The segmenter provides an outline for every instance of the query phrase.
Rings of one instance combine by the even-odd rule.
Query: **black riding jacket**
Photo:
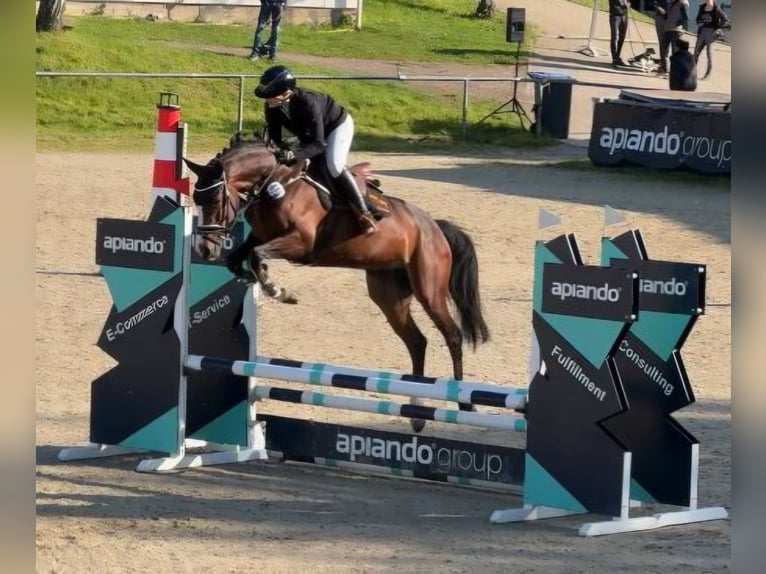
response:
[[[298,138],[300,146],[292,150],[298,160],[312,158],[323,153],[327,147],[326,136],[346,120],[347,110],[330,96],[316,91],[295,87],[292,96],[288,102],[279,107],[271,108],[266,104],[265,109],[265,116],[269,138],[280,146],[284,146],[282,138],[282,128],[286,129]]]

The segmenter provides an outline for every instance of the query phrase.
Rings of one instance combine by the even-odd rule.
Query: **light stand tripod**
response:
[[[530,125],[533,123],[517,98],[518,81],[514,79],[513,85],[513,93],[512,98],[505,102],[486,116],[476,123],[480,124],[492,116],[501,113],[515,113],[519,118],[522,130],[526,129],[524,125],[524,118]],[[517,78],[519,77],[519,68],[520,50],[521,42],[518,40],[517,45],[514,78]],[[504,110],[508,105],[512,106],[510,110]]]

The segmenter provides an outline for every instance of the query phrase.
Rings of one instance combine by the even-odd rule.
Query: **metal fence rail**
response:
[[[482,76],[472,77],[446,76],[413,76],[400,73],[392,76],[301,75],[301,80],[370,81],[403,82],[441,82],[462,83],[461,135],[466,136],[468,127],[469,87],[471,83],[499,82],[504,83],[534,83],[534,104],[539,114],[543,104],[542,90],[552,80],[526,77],[486,77]],[[261,78],[259,74],[205,73],[144,73],[122,72],[74,72],[36,71],[36,77],[83,77],[145,79],[155,78],[200,79],[212,79],[233,80],[238,82],[237,130],[241,131],[243,127],[245,80]],[[572,78],[573,89],[578,86],[602,87],[612,89],[647,89],[642,86],[583,82]],[[536,124],[537,135],[541,135],[541,124],[538,120]]]

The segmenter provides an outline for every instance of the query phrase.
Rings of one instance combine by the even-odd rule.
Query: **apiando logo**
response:
[[[150,254],[165,254],[166,242],[158,239],[153,236],[145,239],[117,236],[105,236],[103,240],[103,247],[115,254],[122,251],[135,253]]]
[[[383,462],[428,466],[440,473],[463,476],[468,475],[481,480],[492,480],[502,475],[505,463],[500,455],[483,452],[471,451],[466,449],[441,447],[433,443],[422,443],[417,436],[405,441],[378,438],[353,434],[337,433],[335,452],[346,456],[350,462],[375,460]]]
[[[565,282],[554,282],[551,283],[551,294],[557,297],[562,301],[572,298],[604,302],[617,302],[620,298],[620,288],[610,287],[609,282],[599,286]]]
[[[223,249],[228,251],[233,249],[234,247],[234,238],[230,235],[226,235],[224,238],[222,243]]]
[[[645,151],[652,153],[675,155],[681,150],[681,135],[669,132],[667,125],[663,130],[658,132],[647,130],[632,129],[616,127],[602,127],[599,143],[602,148],[609,149],[609,154],[613,156],[616,150]]]
[[[714,162],[720,167],[731,162],[732,155],[731,140],[702,136],[687,135],[682,131],[675,133],[670,131],[666,124],[661,131],[657,131],[608,126],[602,127],[599,136],[599,144],[601,148],[609,150],[609,155],[613,155],[619,151],[628,151],[645,152],[673,156],[680,155],[685,158],[697,158]]]
[[[633,271],[620,268],[577,264],[577,265],[544,262],[541,285],[534,287],[542,292],[541,311],[545,313],[552,313],[574,317],[583,317],[616,321],[623,321],[637,313],[638,293],[638,275]]]
[[[641,279],[639,284],[641,293],[674,296],[685,296],[687,293],[687,282],[678,281],[674,276],[670,279],[665,281],[661,280]]]
[[[174,270],[175,252],[175,225],[148,221],[112,219],[98,219],[97,225],[96,261],[98,265],[149,270],[170,271]]]

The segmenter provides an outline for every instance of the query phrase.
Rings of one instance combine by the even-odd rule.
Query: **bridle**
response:
[[[203,236],[209,241],[221,247],[223,238],[231,236],[237,221],[236,213],[240,211],[245,211],[253,204],[258,202],[262,192],[268,184],[279,166],[276,162],[269,174],[260,181],[255,183],[247,192],[235,192],[239,200],[235,205],[234,194],[229,188],[226,177],[225,170],[222,170],[221,176],[208,185],[200,188],[198,182],[193,188],[195,204],[200,207],[211,206],[216,200],[198,199],[200,193],[207,192],[213,199],[221,195],[223,203],[219,211],[221,221],[225,221],[226,215],[230,210],[235,214],[228,225],[216,224],[198,224],[195,228],[195,233]],[[214,189],[215,193],[209,193]]]

